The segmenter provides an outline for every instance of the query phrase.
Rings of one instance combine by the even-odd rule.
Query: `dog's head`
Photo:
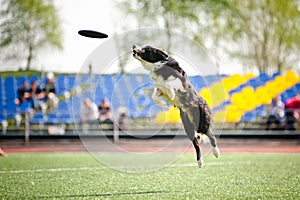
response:
[[[141,62],[147,70],[153,71],[155,68],[167,60],[168,56],[165,52],[161,50],[150,46],[140,47],[136,45],[133,45],[133,57],[140,61],[142,61]]]
[[[164,52],[161,50],[150,46],[146,46],[142,48],[137,46],[138,45],[133,45],[133,56],[137,59],[141,61],[145,61],[151,63],[155,63],[161,61],[165,61],[168,57],[168,55]]]
[[[181,69],[177,61],[174,59],[168,56],[168,54],[161,50],[150,46],[146,46],[142,48],[136,45],[133,45],[133,57],[140,61],[147,70],[152,71],[156,71],[159,69],[166,71],[175,70],[182,75],[185,76],[185,72]]]

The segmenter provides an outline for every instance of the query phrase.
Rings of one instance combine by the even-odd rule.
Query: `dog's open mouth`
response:
[[[133,50],[133,56],[140,56],[140,53],[134,49]]]
[[[141,50],[139,49],[138,48],[136,45],[133,45],[132,49],[133,47],[133,56],[136,57],[136,56],[140,57],[141,55]]]

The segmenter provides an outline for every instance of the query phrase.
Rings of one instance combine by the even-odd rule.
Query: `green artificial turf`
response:
[[[5,158],[0,158],[0,199],[300,199],[300,154],[274,154],[242,153],[222,154],[220,159],[216,159],[211,155],[205,156],[205,166],[199,170],[195,161],[195,155],[190,153],[184,155],[170,166],[146,173],[133,173],[123,172],[106,167],[88,153],[27,153],[25,154],[11,154]],[[113,159],[114,153],[106,153]]]

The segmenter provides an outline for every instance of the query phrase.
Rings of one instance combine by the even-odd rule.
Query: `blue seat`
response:
[[[14,101],[15,98],[16,100],[17,96],[17,90],[14,88],[9,89],[9,88],[4,89],[6,90],[5,93],[5,98],[6,102],[10,101]]]
[[[239,85],[241,86],[237,86],[239,87],[233,89],[229,91],[229,95],[231,96],[235,93],[241,92],[243,87],[244,86]]]
[[[108,85],[114,85],[113,79],[112,75],[103,75],[100,80],[102,82],[103,80],[104,85],[110,86]]]
[[[2,123],[2,122],[7,120],[7,113],[4,111],[0,111],[0,123]]]
[[[263,82],[266,82],[270,80],[270,77],[265,73],[261,73],[258,77],[259,80]]]
[[[15,80],[14,76],[7,76],[4,82],[4,86],[7,87],[15,87]]]
[[[298,83],[294,86],[298,92],[299,90],[300,92],[300,83]]]
[[[29,112],[32,108],[32,102],[30,101],[25,101],[21,103],[20,108],[20,112]]]
[[[212,111],[214,113],[217,111],[222,111],[223,110],[224,111],[226,107],[226,106],[231,104],[231,102],[232,101],[228,100],[221,103],[221,104],[213,108]]]
[[[282,102],[286,102],[289,98],[287,93],[285,92],[284,92],[280,95],[281,97]]]
[[[131,86],[136,86],[134,87],[139,86],[139,83],[137,79],[137,75],[128,75],[128,80]]]
[[[81,121],[80,112],[78,111],[73,111],[71,114],[71,116],[75,124],[82,122]]]
[[[22,75],[18,77],[17,80],[17,88],[21,87],[22,83],[24,82],[28,83],[28,81],[27,76],[23,75]]]
[[[90,79],[90,75],[86,74],[84,74],[79,76],[78,75],[79,84],[88,84]]]
[[[75,88],[76,84],[76,75],[70,75],[68,76],[67,85],[67,90],[73,90]]]
[[[261,117],[265,117],[267,114],[267,109],[265,105],[261,105],[261,106],[256,107],[254,110],[256,116]]]
[[[7,101],[6,108],[7,114],[7,118],[14,118],[19,114],[19,110],[17,106],[13,101],[9,101],[8,103]]]
[[[0,101],[0,111],[4,110],[5,108],[3,98],[1,96]]]
[[[62,113],[60,116],[60,122],[66,124],[71,124],[78,123],[78,121],[73,118],[72,114],[68,113]]]
[[[281,75],[281,72],[277,72],[273,74],[271,78],[273,81],[277,76]]]
[[[56,109],[57,112],[65,113],[63,112],[69,112],[71,108],[71,102],[67,101],[63,100],[65,101],[61,101]]]
[[[213,84],[211,83],[218,82],[221,80],[219,76],[217,75],[206,75],[208,76],[204,76],[204,79],[207,84],[207,86],[211,86]]]
[[[293,89],[295,88],[289,88],[291,89],[287,89],[285,92],[285,93],[288,99],[289,98],[294,97],[296,94],[298,92]]]
[[[243,116],[242,115],[241,122],[255,122],[256,121],[256,117],[255,112],[251,111],[250,112],[246,112]]]
[[[4,83],[5,93],[6,101],[10,101],[15,99],[17,95],[16,96],[17,90],[17,88],[15,82],[15,78],[12,76],[7,76]]]
[[[262,83],[258,80],[256,79],[252,79],[248,81],[249,85],[255,89],[261,85],[260,83]]]
[[[39,82],[40,80],[40,79],[38,75],[32,75],[31,77],[30,75],[29,82],[30,83],[32,82],[35,81]]]
[[[0,98],[4,98],[2,97],[3,93],[3,86],[4,86],[2,77],[0,75],[0,94],[1,94]]]
[[[200,91],[201,89],[202,88],[206,86],[206,83],[203,77],[198,75],[196,76],[190,76],[189,78],[191,83],[194,87],[196,91]]]
[[[81,104],[81,102],[80,97],[76,96],[72,96],[70,100],[70,106],[71,110],[79,109]]]
[[[95,98],[95,93],[94,95],[93,91],[89,90],[86,90],[82,93],[81,98],[82,100],[86,98],[89,98],[93,103]]]
[[[58,75],[56,78],[57,91],[57,95],[64,95],[65,93],[66,91],[67,93],[66,84],[66,75]]]
[[[148,97],[144,95],[140,95],[137,99],[136,103],[139,105],[147,105],[149,102],[149,98],[146,98]]]
[[[4,109],[4,101],[3,86],[3,80],[1,76],[0,77],[0,111]]]
[[[36,112],[32,118],[30,119],[30,123],[33,124],[44,124],[46,120],[46,117],[44,113],[40,112]]]
[[[95,92],[95,103],[101,102],[102,99],[106,97],[105,96],[102,88],[100,87],[96,87]]]
[[[130,117],[137,118],[152,118],[156,116],[157,116],[158,112],[162,110],[162,109],[153,102],[149,104],[141,107],[135,108],[137,109],[133,111],[129,111],[130,115]]]
[[[51,112],[48,114],[47,121],[46,119],[45,124],[61,124],[59,117],[59,114],[55,112]]]

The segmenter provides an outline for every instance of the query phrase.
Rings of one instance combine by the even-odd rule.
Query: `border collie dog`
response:
[[[136,45],[133,45],[133,57],[140,61],[145,69],[149,71],[155,87],[152,97],[156,104],[162,107],[167,107],[166,101],[178,108],[179,108],[182,122],[186,133],[189,139],[191,140],[196,151],[198,165],[201,169],[203,165],[203,158],[201,155],[200,143],[198,141],[198,133],[206,134],[209,139],[212,146],[212,151],[215,157],[219,158],[220,152],[216,143],[216,139],[210,128],[212,124],[211,112],[209,107],[203,98],[199,96],[189,81],[185,72],[179,65],[177,61],[171,57],[165,52],[159,49],[150,46],[140,47]]]

